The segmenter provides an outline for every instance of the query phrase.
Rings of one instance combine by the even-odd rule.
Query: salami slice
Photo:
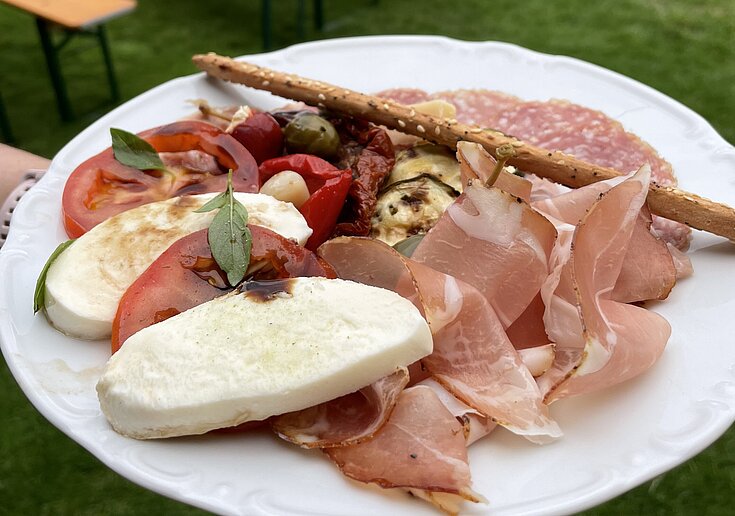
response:
[[[440,92],[428,95],[420,90],[394,89],[380,93],[399,102],[410,103],[434,99],[442,99],[455,105],[457,111],[456,116],[458,121],[495,129],[536,146],[573,155],[580,159],[626,173],[636,170],[647,162],[651,167],[653,181],[666,186],[676,186],[676,181],[671,164],[659,156],[653,148],[634,134],[629,132],[617,121],[598,111],[563,100],[527,101],[501,92],[485,90],[457,90]],[[654,216],[652,227],[658,236],[680,249],[687,249],[692,232],[687,226]]]
[[[423,90],[410,88],[397,88],[395,89],[391,89],[380,92],[377,95],[382,97],[392,99],[399,103],[408,105],[425,101],[429,99],[429,94]]]
[[[539,147],[561,151],[598,165],[605,166],[626,173],[636,170],[645,163],[649,163],[652,170],[652,178],[660,184],[671,186],[676,184],[671,165],[660,157],[652,147],[633,134],[626,131],[620,123],[608,117],[604,113],[561,100],[523,102],[504,112],[492,122],[494,127]]]
[[[486,90],[455,90],[435,93],[430,96],[454,104],[457,111],[456,118],[463,123],[474,124],[484,127],[491,127],[502,131],[503,129],[494,126],[499,117],[504,113],[524,103],[522,99],[502,92]]]

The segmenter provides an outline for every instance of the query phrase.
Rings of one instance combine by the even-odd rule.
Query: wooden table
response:
[[[135,9],[137,2],[133,0],[0,0],[5,3],[62,26],[72,29],[80,29],[89,28],[103,23],[109,20],[127,13]]]
[[[104,25],[108,21],[132,11],[137,5],[136,0],[0,0],[0,2],[15,7],[35,16],[40,38],[61,118],[66,121],[73,119],[73,112],[59,62],[59,52],[74,35],[90,35],[97,38],[101,49],[106,69],[107,77],[113,102],[117,102],[120,97]],[[54,42],[52,35],[52,28],[59,28],[63,35],[60,41]]]

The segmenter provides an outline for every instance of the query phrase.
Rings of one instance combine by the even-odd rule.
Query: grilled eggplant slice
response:
[[[450,186],[460,193],[462,189],[459,164],[453,151],[446,147],[428,143],[422,143],[397,153],[395,164],[388,179],[385,183],[386,187],[396,182],[414,178],[422,174],[427,174]]]
[[[372,219],[371,236],[392,245],[413,235],[426,233],[438,220],[445,210],[458,197],[459,192],[452,187],[439,180],[433,175],[426,173],[422,173],[417,176],[394,182],[385,188],[379,195],[375,214]]]

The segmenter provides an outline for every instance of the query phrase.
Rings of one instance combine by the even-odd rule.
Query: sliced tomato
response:
[[[112,353],[116,352],[128,337],[143,328],[164,320],[188,309],[225,294],[234,289],[227,284],[226,275],[217,265],[211,254],[206,228],[180,239],[161,255],[128,289],[121,299],[113,324],[112,333]],[[249,225],[252,235],[252,243],[249,279],[277,279],[310,276],[336,277],[334,270],[325,262],[309,250],[261,226]]]
[[[256,162],[248,150],[231,136],[215,126],[202,121],[186,120],[162,126],[142,132],[138,135],[161,153],[197,151],[213,156],[218,166],[217,171],[206,171],[179,166],[171,167],[165,172],[158,170],[139,170],[119,163],[114,157],[111,147],[84,162],[72,172],[65,186],[62,201],[64,224],[68,235],[72,238],[77,238],[96,225],[116,214],[143,204],[163,200],[175,196],[224,191],[226,187],[228,169],[233,169],[233,186],[236,191],[247,192],[257,192],[259,188],[258,170]]]

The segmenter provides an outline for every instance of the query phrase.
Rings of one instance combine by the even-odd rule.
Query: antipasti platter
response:
[[[305,450],[281,441],[267,430],[138,441],[115,432],[102,412],[95,387],[110,356],[109,341],[85,341],[60,334],[32,309],[35,282],[47,258],[67,237],[62,216],[62,194],[67,178],[80,163],[109,146],[111,126],[135,133],[192,115],[191,99],[205,99],[213,106],[247,105],[271,111],[292,101],[198,74],[169,81],[125,103],[84,130],[58,153],[44,179],[23,198],[14,216],[9,237],[0,255],[0,342],[7,364],[29,400],[53,424],[122,476],[158,493],[220,514],[437,514],[436,509],[398,489],[387,490],[349,480],[318,450]],[[537,445],[501,427],[468,448],[473,490],[487,498],[487,503],[462,505],[465,514],[564,514],[586,509],[619,495],[693,457],[724,433],[735,419],[735,348],[731,344],[735,321],[726,315],[735,311],[735,247],[722,237],[694,230],[687,254],[695,272],[679,282],[665,301],[644,303],[646,308],[666,318],[672,333],[658,362],[641,376],[598,392],[561,399],[549,408],[564,436],[549,444]],[[533,101],[564,99],[605,113],[650,145],[670,163],[682,189],[722,203],[735,204],[735,151],[702,117],[667,96],[622,75],[571,58],[541,54],[512,45],[492,42],[473,43],[434,37],[395,37],[341,39],[299,45],[276,52],[242,57],[252,63],[369,93],[399,88],[416,88],[429,92],[452,90],[495,90]]]

